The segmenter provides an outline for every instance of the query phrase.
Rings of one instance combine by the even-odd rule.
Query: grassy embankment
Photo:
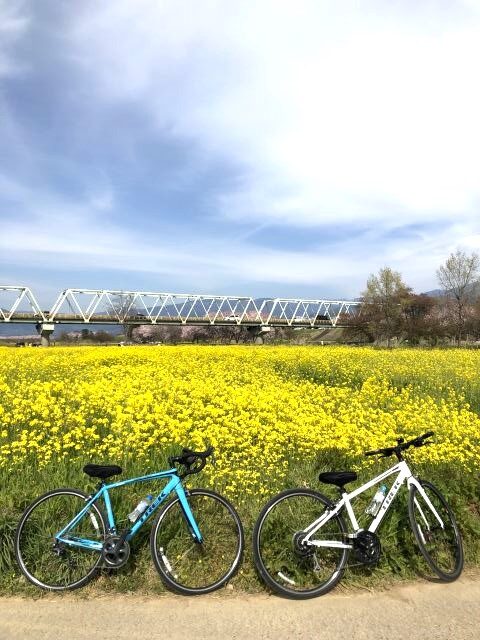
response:
[[[432,428],[437,434],[437,446],[417,450],[412,458],[420,476],[435,482],[449,499],[465,537],[467,567],[480,566],[480,503],[479,499],[480,423],[480,353],[460,350],[407,350],[383,351],[366,348],[330,347],[181,347],[77,348],[42,350],[0,350],[0,589],[4,592],[36,593],[16,572],[12,551],[13,529],[27,503],[43,492],[59,486],[74,486],[88,490],[94,485],[80,470],[86,461],[120,463],[128,477],[167,467],[167,456],[182,445],[203,448],[208,441],[217,448],[217,464],[193,479],[191,485],[209,486],[228,496],[239,510],[246,529],[247,554],[240,574],[232,582],[234,589],[261,590],[251,562],[250,533],[257,514],[270,495],[285,487],[307,485],[335,497],[333,488],[318,485],[318,471],[353,467],[364,481],[387,465],[363,458],[364,450],[392,444],[396,436],[412,437]],[[381,563],[374,572],[354,566],[347,573],[345,584],[366,586],[414,576],[424,566],[412,546],[405,500],[400,499],[380,530],[383,552]],[[128,565],[117,573],[103,576],[86,590],[160,592],[164,590],[149,558],[148,527],[133,544],[133,555]],[[122,519],[146,490],[144,485],[117,492],[114,508]]]

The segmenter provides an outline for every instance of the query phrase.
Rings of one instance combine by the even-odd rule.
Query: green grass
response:
[[[39,495],[53,488],[64,486],[76,487],[91,493],[95,484],[82,473],[78,465],[53,464],[40,472],[32,467],[25,468],[21,473],[8,474],[4,471],[0,472],[0,577],[0,594],[22,594],[37,597],[44,593],[31,585],[19,574],[14,560],[13,547],[15,527],[24,508]],[[394,581],[415,579],[428,569],[414,544],[408,521],[406,489],[402,489],[379,531],[382,547],[381,561],[375,569],[350,565],[342,582],[345,588],[376,588]],[[479,477],[456,472],[447,466],[430,466],[418,469],[418,475],[435,483],[448,499],[456,515],[464,540],[466,568],[480,567],[480,526]],[[93,593],[130,592],[157,594],[166,592],[154,567],[149,550],[149,523],[132,542],[132,553],[126,566],[118,571],[102,571],[100,577],[76,594],[86,596]],[[246,553],[240,572],[231,582],[234,591],[257,592],[265,590],[253,567],[251,548],[251,535],[255,519],[268,497],[245,502],[233,500],[244,525],[246,537]],[[337,495],[335,488],[320,484],[317,478],[320,470],[348,468],[349,463],[334,452],[322,452],[316,461],[292,467],[284,483],[284,487],[309,486],[335,499]],[[143,484],[115,491],[112,495],[115,512],[120,520],[134,507],[138,499],[148,492],[147,485]],[[124,477],[142,474],[146,470],[139,465],[129,463]],[[360,497],[355,511],[361,515],[372,493],[364,497]],[[150,466],[152,470],[166,467],[165,456],[160,455]],[[201,475],[193,477],[192,485],[202,486]],[[375,474],[387,466],[379,464],[368,476]],[[361,475],[359,482],[367,481],[368,477]],[[359,524],[366,524],[366,517]],[[216,487],[221,494],[222,487]]]

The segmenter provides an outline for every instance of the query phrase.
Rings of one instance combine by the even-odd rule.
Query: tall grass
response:
[[[92,493],[96,484],[81,472],[79,466],[57,465],[53,464],[39,473],[30,468],[20,475],[1,473],[0,558],[0,591],[7,594],[20,593],[39,596],[40,591],[20,576],[14,560],[13,545],[15,527],[24,508],[40,494],[56,487],[74,487]],[[358,566],[352,558],[343,585],[348,586],[376,586],[399,579],[412,579],[426,572],[426,567],[416,547],[409,525],[407,506],[408,490],[402,489],[378,532],[381,540],[382,554],[380,564],[374,569]],[[458,473],[447,465],[422,465],[417,471],[419,476],[435,483],[446,496],[456,515],[464,540],[466,567],[480,566],[480,516],[479,483],[476,477]],[[132,542],[132,554],[127,565],[118,571],[106,570],[84,590],[85,595],[94,592],[131,591],[156,594],[166,592],[151,560],[149,546],[150,521]],[[318,473],[325,470],[348,468],[350,462],[332,452],[322,452],[316,460],[290,466],[289,474],[283,483],[283,487],[309,486],[335,499],[339,496],[334,487],[319,484]],[[235,501],[246,532],[246,553],[240,572],[231,582],[231,589],[256,592],[263,590],[252,564],[251,535],[256,517],[269,495],[262,498]],[[122,528],[126,523],[126,515],[143,495],[150,491],[145,483],[111,492],[118,526]],[[362,515],[373,491],[358,498],[354,506],[361,525],[368,526],[368,516]],[[125,476],[141,475],[145,470],[142,465],[129,462]],[[371,475],[379,473],[387,466],[385,462],[373,468],[369,473],[360,474],[359,482],[367,481]],[[157,460],[150,465],[159,469],[166,468],[166,457],[159,453]],[[188,483],[190,487],[203,485],[201,474]],[[155,490],[160,491],[161,483],[154,483]]]

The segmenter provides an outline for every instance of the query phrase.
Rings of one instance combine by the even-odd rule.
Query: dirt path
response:
[[[295,639],[336,640],[445,640],[478,640],[480,636],[480,579],[465,578],[449,585],[424,582],[377,593],[332,594],[313,600],[297,602],[266,595],[235,596],[215,595],[197,598],[185,598],[173,596],[150,598],[122,595],[85,600],[69,597],[48,597],[36,601],[17,598],[0,598],[0,640],[7,640],[137,640],[200,640],[218,638],[291,640]]]

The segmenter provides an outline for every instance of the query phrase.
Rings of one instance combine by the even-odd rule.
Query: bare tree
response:
[[[452,253],[446,261],[444,265],[441,265],[437,271],[437,279],[444,290],[445,294],[452,302],[451,307],[457,343],[459,344],[465,332],[467,321],[471,313],[471,306],[476,296],[478,282],[480,263],[478,254],[474,253],[468,255],[459,249],[454,253]]]
[[[136,327],[141,325],[141,322],[135,324],[125,321],[129,318],[137,317],[137,311],[134,306],[133,308],[134,294],[121,293],[113,297],[112,302],[115,311],[121,320],[122,320],[123,332],[126,339],[131,340],[133,335],[133,331]]]
[[[182,341],[182,326],[176,325],[170,325],[164,328],[166,329],[165,333],[165,342],[173,344],[176,344]]]
[[[435,313],[436,302],[434,298],[426,294],[411,294],[403,306],[403,311],[405,318],[405,329],[408,340],[410,344],[417,344],[422,340],[428,340],[431,344],[436,342],[440,334],[440,326],[438,322],[438,314]]]

